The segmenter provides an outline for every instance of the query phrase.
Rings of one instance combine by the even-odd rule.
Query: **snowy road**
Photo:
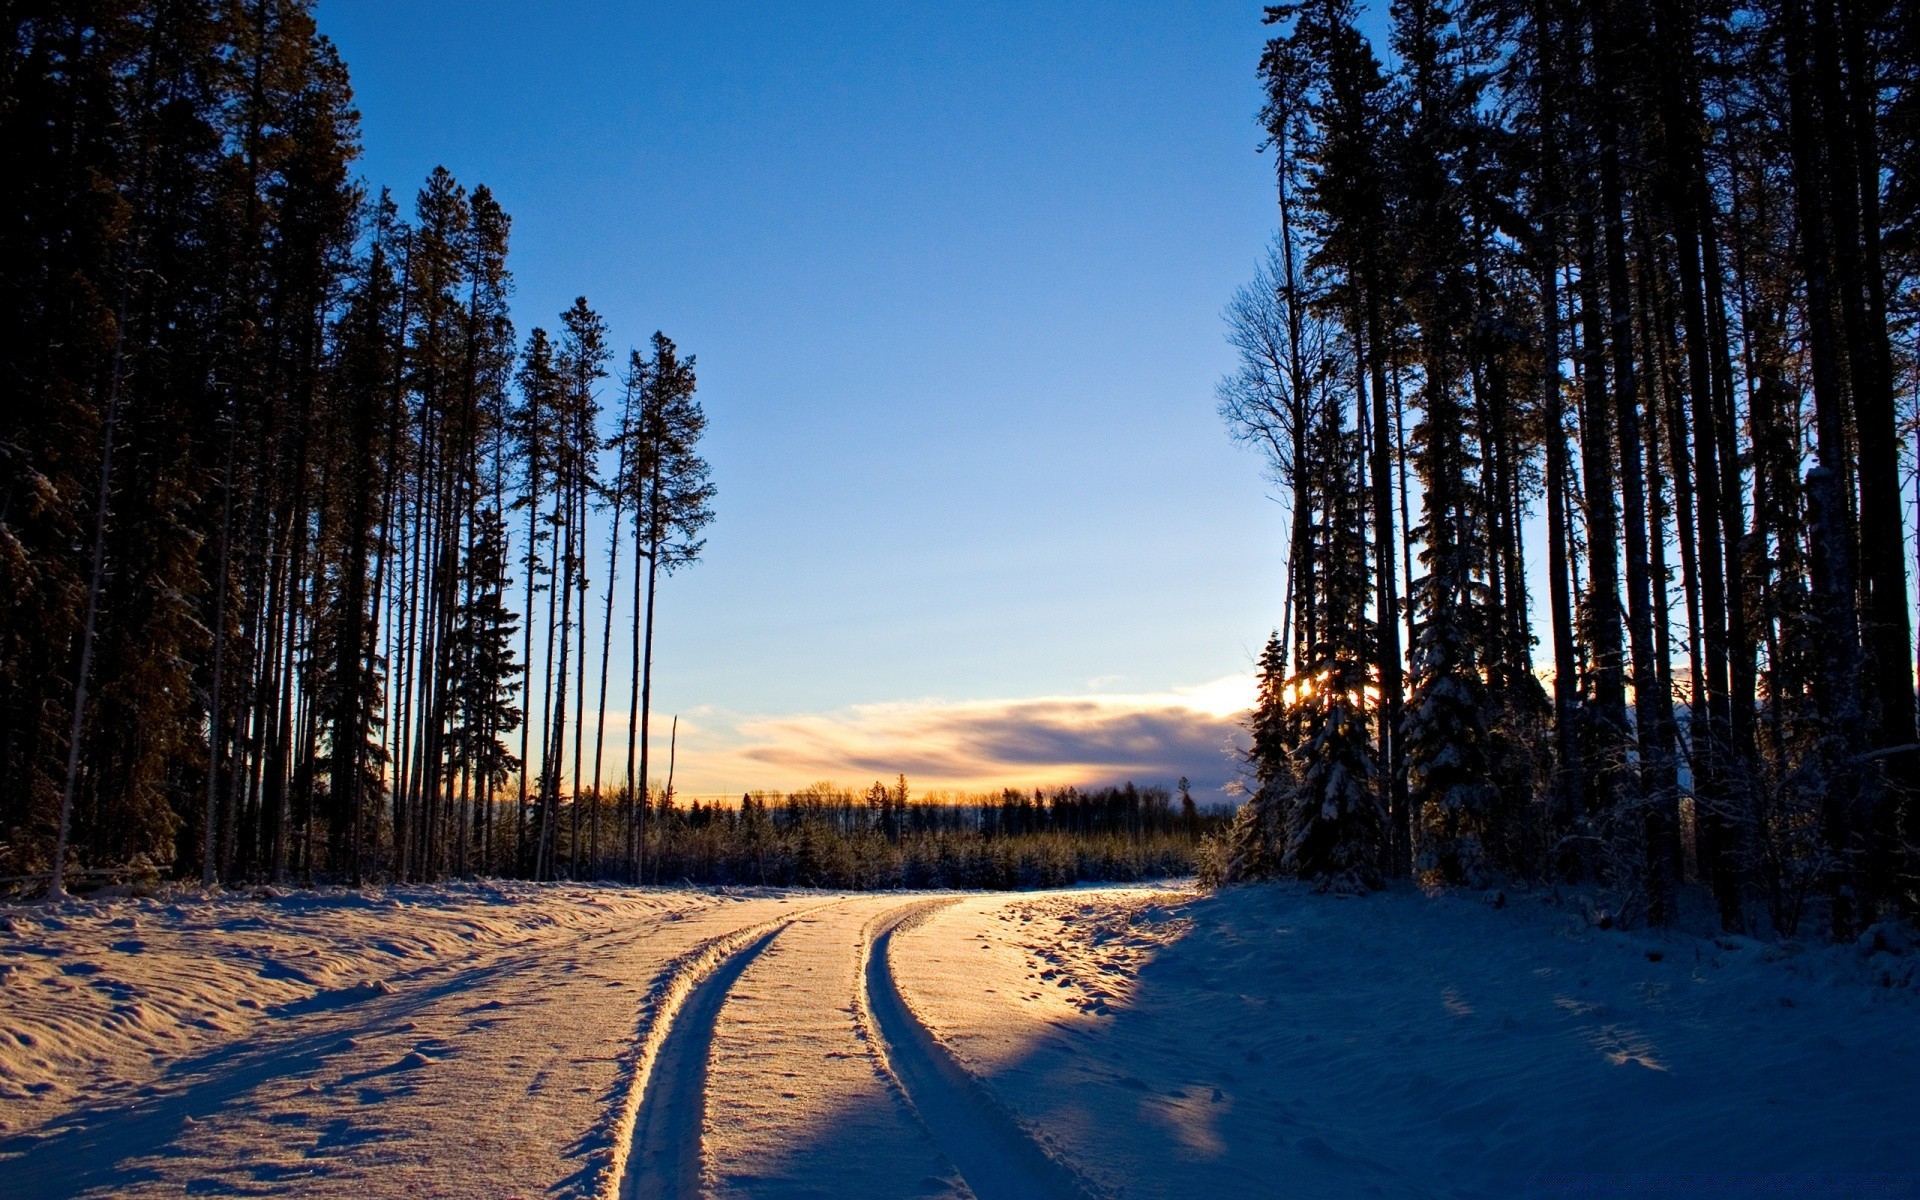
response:
[[[501,885],[255,900],[119,901],[0,912],[0,1197],[236,1195],[656,1198],[948,1197],[990,1200],[1253,1195],[1513,1196],[1538,1172],[1916,1172],[1920,1164],[1907,1119],[1920,1102],[1920,977],[1913,952],[1596,929],[1544,898],[1498,911],[1475,898],[1399,892],[1348,900],[1266,888],[1219,894],[1109,887],[1020,894],[846,895]]]
[[[631,1147],[617,1190],[623,1200],[798,1200],[803,1197],[977,1196],[980,1200],[1066,1200],[1088,1194],[1072,1172],[1048,1157],[915,1018],[891,972],[889,948],[896,933],[953,900],[883,896],[846,897],[737,931],[688,970],[684,1001],[670,1011],[644,1074]]]
[[[7,1135],[0,1137],[0,1193],[14,1200],[96,1195],[502,1196],[548,1194],[634,1198],[868,1196],[1074,1197],[1084,1193],[1073,1176],[1043,1154],[915,1020],[888,966],[895,931],[951,902],[950,897],[583,892],[452,899],[430,913],[380,910],[356,925],[357,900],[311,912],[240,902],[158,912],[153,904],[77,906],[29,933],[30,916],[9,920],[22,955],[6,958],[7,1020],[0,1033]],[[74,1096],[72,1104],[35,1103],[58,1089]]]

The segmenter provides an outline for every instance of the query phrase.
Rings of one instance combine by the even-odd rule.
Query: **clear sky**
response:
[[[516,320],[523,335],[582,294],[609,319],[621,357],[658,327],[697,357],[718,501],[704,560],[663,585],[656,648],[656,747],[680,714],[679,789],[688,794],[906,774],[920,788],[1190,777],[1210,790],[1233,778],[1231,713],[1251,700],[1251,660],[1281,607],[1282,518],[1253,455],[1232,446],[1214,410],[1213,384],[1232,365],[1219,310],[1251,270],[1274,226],[1271,158],[1257,153],[1259,2],[754,5],[321,0],[319,19],[348,60],[363,118],[364,178],[410,197],[434,165],[493,188],[512,217]],[[608,708],[626,712],[622,638]]]

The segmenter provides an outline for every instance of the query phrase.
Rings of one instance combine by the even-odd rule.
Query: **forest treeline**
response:
[[[0,875],[41,875],[57,895],[72,874],[138,868],[226,883],[260,879],[428,879],[451,873],[635,873],[650,781],[647,753],[655,592],[660,578],[698,557],[714,492],[697,445],[704,427],[692,360],[661,334],[616,365],[608,327],[583,298],[522,339],[509,318],[508,217],[490,191],[434,170],[406,214],[353,178],[359,125],[344,64],[315,25],[311,0],[81,2],[11,7],[0,59],[0,719]],[[613,669],[636,709],[609,746],[604,713]],[[632,621],[627,659],[612,652],[617,597]],[[624,777],[605,803],[594,781]]]
[[[735,804],[664,805],[650,827],[646,872],[648,880],[720,884],[802,885],[835,888],[1029,888],[1097,881],[1134,881],[1192,874],[1203,840],[1220,836],[1231,816],[1225,808],[1197,806],[1183,778],[1177,796],[1159,787],[1064,787],[956,798],[913,798],[903,777],[890,786],[876,781],[864,794],[822,783],[787,795],[748,792]]]
[[[1221,411],[1237,435],[1261,448],[1291,510],[1283,620],[1262,654],[1250,761],[1257,788],[1212,867],[1226,878],[1289,872],[1348,889],[1411,875],[1454,884],[1550,879],[1602,887],[1622,919],[1667,922],[1696,882],[1727,928],[1791,931],[1812,920],[1838,938],[1920,903],[1914,636],[1907,564],[1915,399],[1916,188],[1920,188],[1920,16],[1911,5],[1827,0],[1394,0],[1385,47],[1371,44],[1350,0],[1307,0],[1268,8],[1262,120],[1278,172],[1279,231],[1267,263],[1226,312],[1241,367],[1221,385]]]

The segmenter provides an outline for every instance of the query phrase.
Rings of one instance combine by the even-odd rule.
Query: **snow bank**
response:
[[[279,893],[272,889],[205,897],[103,899],[0,909],[0,1134],[34,1128],[77,1101],[108,1100],[150,1080],[170,1061],[244,1038],[265,1020],[345,1006],[392,989],[420,972],[469,958],[638,919],[706,901],[692,893],[637,893],[604,888],[502,884]]]
[[[1213,893],[1125,891],[966,899],[901,939],[893,952],[901,984],[915,1010],[1029,1127],[1040,1131],[1117,1195],[1523,1196],[1532,1175],[1573,1172],[1913,1172],[1920,1169],[1912,1115],[1920,1109],[1920,976],[1900,930],[1882,930],[1856,947],[1804,946],[1656,931],[1604,931],[1552,904],[1526,898],[1497,910],[1477,896],[1424,896],[1409,889],[1347,899],[1273,886]]]

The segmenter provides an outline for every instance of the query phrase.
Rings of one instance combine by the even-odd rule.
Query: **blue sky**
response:
[[[523,334],[583,293],[608,319],[623,353],[658,327],[697,357],[719,502],[704,561],[663,586],[657,638],[656,711],[681,716],[680,790],[712,793],[833,778],[853,785],[897,769],[928,786],[1026,785],[1098,778],[1229,780],[1230,717],[1281,596],[1282,509],[1267,497],[1256,458],[1232,446],[1214,412],[1213,384],[1231,365],[1218,312],[1259,256],[1273,226],[1271,160],[1257,153],[1259,3],[744,6],[322,0],[318,17],[349,63],[363,120],[363,177],[409,198],[433,165],[493,188],[514,219],[515,318]],[[625,712],[621,642],[608,708]]]

